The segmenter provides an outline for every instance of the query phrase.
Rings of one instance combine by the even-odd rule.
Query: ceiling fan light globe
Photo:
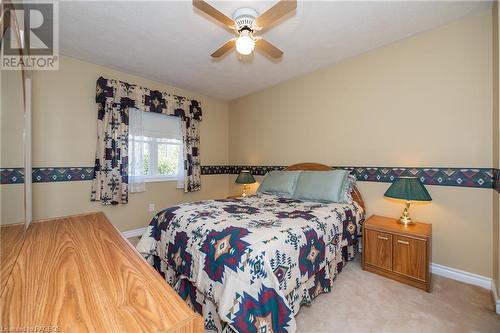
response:
[[[255,47],[255,41],[251,37],[247,35],[243,35],[243,36],[238,37],[236,41],[236,48],[237,52],[243,55],[248,55],[252,53]]]

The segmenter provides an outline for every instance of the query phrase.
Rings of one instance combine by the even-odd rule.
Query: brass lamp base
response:
[[[411,225],[416,223],[412,221],[409,215],[410,201],[406,201],[406,206],[399,220],[398,219],[398,223],[402,224],[406,226]]]
[[[398,223],[405,225],[405,226],[410,225],[412,225],[416,223],[414,222],[413,222],[409,216],[407,217],[403,216],[402,215],[398,221]]]
[[[244,184],[243,187],[243,192],[241,196],[242,197],[246,197],[247,195],[247,193],[246,193],[248,189],[248,185],[246,184]]]

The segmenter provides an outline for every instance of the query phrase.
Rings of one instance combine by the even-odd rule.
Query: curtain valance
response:
[[[150,112],[161,113],[166,115],[192,119],[198,121],[202,121],[202,114],[201,103],[196,100],[192,100],[184,97],[146,88],[120,81],[100,77],[97,81],[96,96],[96,103],[104,105],[106,103],[118,103],[122,108],[127,107],[133,107],[146,112]]]
[[[182,126],[184,171],[184,192],[198,191],[201,187],[201,170],[199,154],[199,124],[202,119],[201,102],[183,97],[142,87],[119,81],[101,77],[97,80],[96,89],[96,101],[98,110],[97,121],[98,132],[94,173],[91,195],[91,201],[100,201],[104,204],[128,203],[128,174],[129,152],[128,142],[129,128],[129,108],[134,108],[146,112],[153,112],[181,118]]]

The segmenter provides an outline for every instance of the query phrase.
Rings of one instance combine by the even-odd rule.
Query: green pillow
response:
[[[299,176],[293,198],[308,201],[331,202],[344,202],[344,192],[345,186],[349,173],[347,170],[334,170],[332,171],[303,171]]]
[[[294,193],[298,178],[302,171],[272,171],[267,174],[258,188],[257,192],[262,193],[268,193],[275,194],[280,196],[291,197]]]

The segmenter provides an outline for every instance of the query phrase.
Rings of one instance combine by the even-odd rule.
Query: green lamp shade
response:
[[[418,178],[414,177],[400,177],[395,180],[388,189],[385,193],[384,196],[392,198],[405,200],[412,201],[431,201],[432,199],[428,192]]]
[[[252,174],[247,170],[241,170],[239,174],[235,182],[235,183],[242,184],[251,184],[256,182]]]

